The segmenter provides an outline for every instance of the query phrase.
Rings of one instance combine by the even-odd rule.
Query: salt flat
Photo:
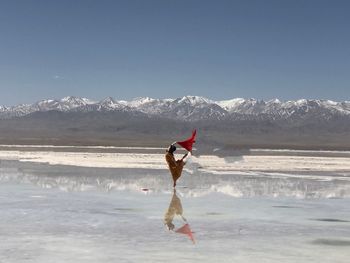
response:
[[[2,238],[0,245],[0,262],[9,263],[33,262],[37,263],[56,262],[214,262],[312,262],[332,262],[347,263],[350,256],[350,186],[349,157],[307,156],[273,155],[251,155],[219,157],[212,155],[193,156],[180,180],[175,194],[172,189],[172,183],[161,153],[139,153],[127,152],[101,153],[9,150],[0,152],[0,234]],[[172,205],[174,194],[181,204],[186,223],[179,215],[175,215],[172,222],[176,231],[188,223],[193,234],[194,242],[187,235],[168,230],[164,224],[165,217]]]
[[[336,157],[329,155],[332,151],[327,151],[324,156],[306,156],[293,155],[294,151],[281,151],[279,155],[269,155],[265,154],[255,155],[240,155],[220,157],[213,155],[192,156],[188,169],[200,169],[207,172],[215,173],[240,171],[255,172],[259,171],[278,172],[323,172],[346,173],[350,173],[350,156]],[[55,165],[69,165],[87,167],[126,168],[161,169],[166,169],[166,165],[164,161],[164,154],[158,153],[147,153],[117,152],[111,153],[107,152],[80,152],[34,151],[2,150],[0,153],[0,159],[9,160],[17,160],[23,162],[28,162],[47,163]],[[49,146],[53,149],[56,147]]]

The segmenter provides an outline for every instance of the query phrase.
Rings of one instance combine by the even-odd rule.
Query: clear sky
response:
[[[278,98],[284,100],[303,98],[314,98],[340,100],[350,100],[350,1],[325,0],[244,0],[240,1],[230,0],[114,0],[110,1],[70,0],[0,0],[0,105],[9,105],[24,103],[31,103],[44,98],[60,98],[70,95],[90,98],[97,100],[110,96],[128,100],[136,97],[171,98],[193,95],[205,96],[216,100],[238,97],[264,99]]]

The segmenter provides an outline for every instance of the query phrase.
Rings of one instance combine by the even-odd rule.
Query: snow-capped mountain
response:
[[[253,116],[264,116],[276,119],[286,119],[294,117],[300,117],[308,115],[322,116],[329,115],[350,115],[350,107],[349,109],[350,102],[336,102],[329,100],[310,100],[302,99],[295,101],[290,101],[282,102],[277,99],[267,101],[251,99],[235,99],[216,102],[219,105],[232,114],[237,114]]]
[[[97,103],[94,105],[97,106],[97,110],[102,111],[111,111],[122,110],[126,108],[127,106],[122,103],[117,101],[111,97],[108,97]]]
[[[350,116],[350,101],[338,102],[327,100],[310,100],[302,99],[294,101],[288,101],[282,102],[277,99],[267,101],[252,99],[237,98],[228,100],[214,101],[203,97],[195,96],[186,96],[181,98],[169,99],[137,98],[131,101],[119,100],[109,97],[98,102],[95,102],[85,98],[74,97],[70,96],[59,100],[53,99],[42,100],[33,104],[24,104],[8,107],[4,106],[0,106],[0,118],[8,118],[24,116],[35,112],[56,111],[66,112],[75,111],[87,112],[96,111],[109,111],[107,112],[119,111],[135,113],[140,112],[144,114],[171,119],[190,121],[236,119],[261,119],[261,118],[274,120],[279,119],[290,119],[312,117],[328,119],[337,116]]]
[[[182,98],[172,99],[162,99],[140,98],[134,100],[125,104],[136,111],[140,111],[150,115],[154,115],[171,119],[186,120],[199,120],[211,118],[215,118],[219,119],[227,114],[227,111],[223,109],[213,101],[202,97],[194,96],[186,96]]]
[[[33,104],[21,104],[16,106],[6,107],[0,107],[0,117],[4,118],[19,117],[27,115],[34,112],[47,111],[55,110],[58,111],[68,112],[76,108],[82,107],[95,104],[96,102],[90,100],[85,98],[80,98],[71,96],[67,96],[60,100],[51,99],[43,100],[37,102]]]

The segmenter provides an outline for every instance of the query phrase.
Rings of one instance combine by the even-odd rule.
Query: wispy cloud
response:
[[[59,75],[58,75],[54,75],[52,78],[55,80],[65,79],[61,76]]]

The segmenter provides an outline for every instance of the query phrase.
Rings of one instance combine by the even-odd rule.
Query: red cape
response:
[[[192,135],[191,137],[183,141],[182,141],[176,143],[178,144],[184,148],[188,151],[192,152],[192,147],[195,142],[196,132],[196,130],[193,130]]]
[[[188,223],[185,224],[185,225],[175,231],[176,233],[180,233],[188,235],[190,239],[191,239],[193,243],[195,243],[194,236],[193,237],[193,232],[192,232]]]

